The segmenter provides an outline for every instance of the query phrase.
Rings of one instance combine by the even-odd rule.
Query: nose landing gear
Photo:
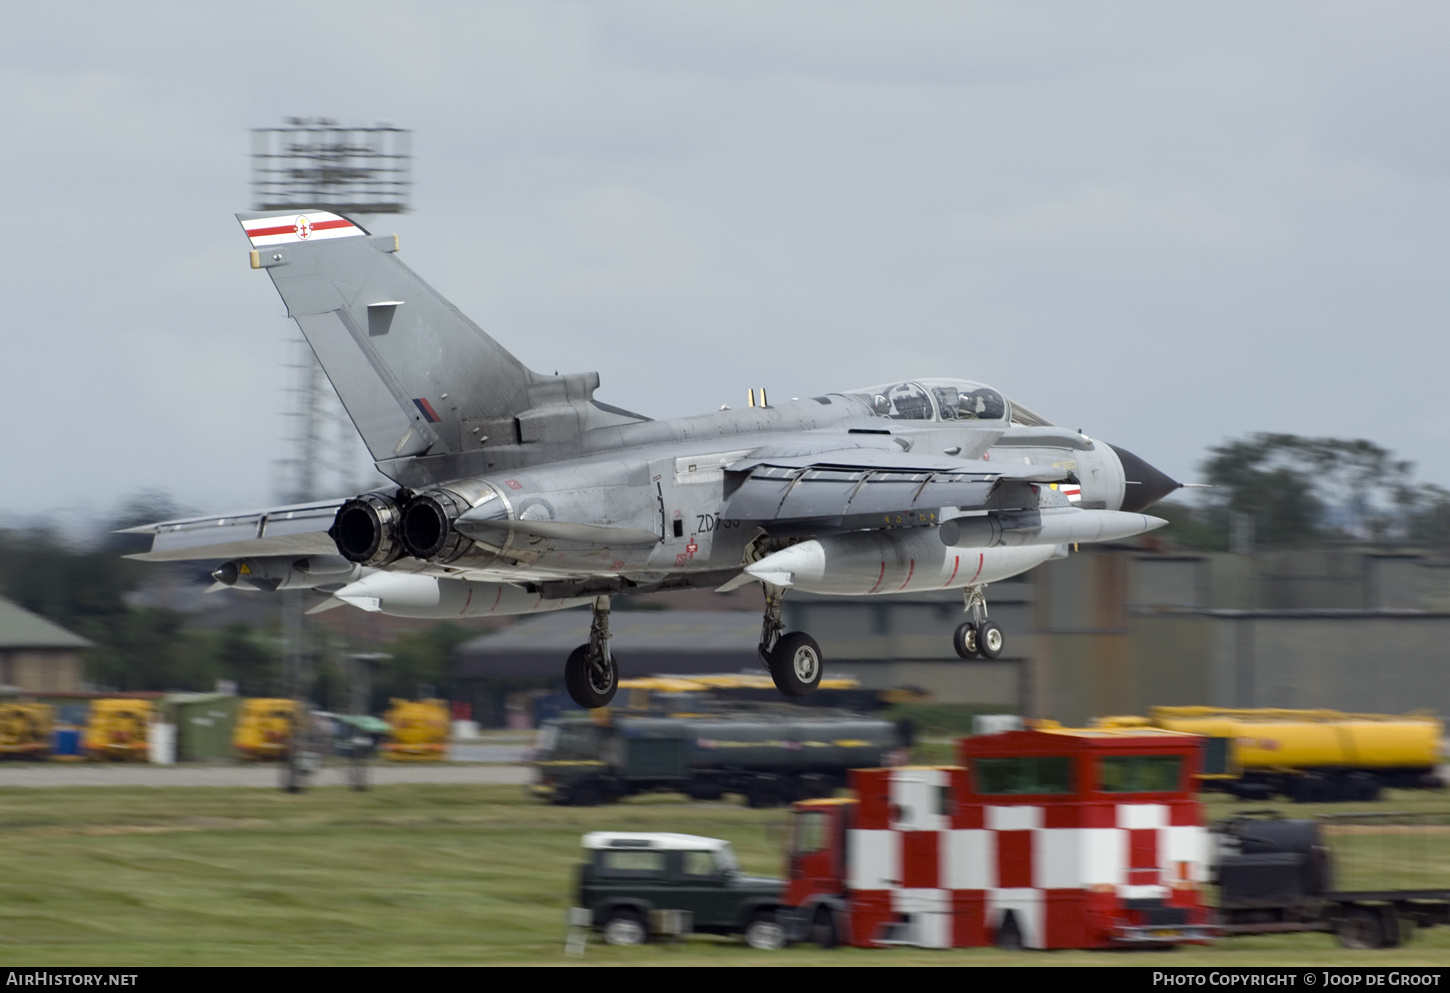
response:
[[[618,688],[618,667],[609,647],[609,625],[610,599],[606,596],[595,597],[592,607],[593,616],[588,643],[578,647],[568,657],[565,668],[565,684],[571,698],[583,708],[592,709],[607,706],[613,698]]]
[[[763,582],[765,606],[761,637],[758,652],[764,666],[770,674],[778,690],[788,697],[803,697],[814,691],[819,684],[822,673],[822,655],[818,644],[811,636],[803,632],[783,633],[784,625],[782,616],[784,588]]]
[[[964,587],[964,611],[971,615],[972,619],[963,623],[955,630],[952,640],[954,650],[959,657],[966,659],[981,657],[994,660],[1001,655],[1004,647],[1004,636],[1000,627],[988,619],[984,592],[986,584]]]

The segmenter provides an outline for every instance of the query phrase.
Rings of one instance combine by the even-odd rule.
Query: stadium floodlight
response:
[[[252,129],[252,182],[255,210],[324,209],[346,215],[398,214],[408,212],[411,189],[411,132],[383,124],[370,127],[344,127],[331,118],[295,118],[285,118],[285,127]]]

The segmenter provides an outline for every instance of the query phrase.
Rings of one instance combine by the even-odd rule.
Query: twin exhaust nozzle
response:
[[[433,490],[415,495],[401,489],[397,499],[377,493],[365,494],[347,501],[340,507],[328,533],[336,543],[339,553],[350,561],[366,566],[379,567],[389,564],[405,554],[419,559],[447,562],[461,555],[471,544],[469,539],[454,529],[451,523],[469,507],[459,498],[444,490]]]

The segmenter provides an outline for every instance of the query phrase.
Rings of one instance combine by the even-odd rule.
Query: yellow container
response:
[[[50,705],[35,703],[0,703],[0,758],[42,759],[51,752],[51,740],[53,724],[53,709]]]
[[[145,761],[149,758],[148,739],[148,727],[156,717],[151,701],[127,699],[99,699],[91,702],[83,743],[83,752],[89,759],[107,761]]]
[[[382,747],[383,757],[398,761],[442,761],[446,756],[450,725],[448,709],[444,701],[435,699],[415,702],[394,698],[384,718],[391,728],[387,740]]]
[[[296,701],[286,698],[250,698],[243,701],[243,706],[233,733],[233,746],[239,758],[251,761],[280,761],[286,754],[298,713]]]
[[[1425,714],[1392,715],[1352,714],[1333,711],[1299,711],[1264,709],[1218,709],[1198,707],[1157,707],[1151,710],[1152,722],[1161,728],[1231,739],[1233,761],[1241,770],[1292,770],[1316,768],[1387,769],[1426,768],[1437,765],[1444,728],[1440,720]]]

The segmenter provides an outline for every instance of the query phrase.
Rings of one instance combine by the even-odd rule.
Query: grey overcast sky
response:
[[[981,379],[1058,422],[1127,448],[1187,481],[1209,445],[1256,430],[1369,438],[1420,464],[1421,478],[1450,484],[1446,418],[1450,5],[1437,3],[623,2],[601,3],[292,3],[57,3],[10,6],[0,41],[1,174],[7,207],[0,393],[1,518],[100,516],[139,489],[164,489],[189,506],[218,511],[271,503],[285,431],[288,343],[297,333],[265,275],[250,270],[234,211],[249,209],[248,130],[302,114],[414,129],[415,213],[371,225],[401,234],[404,260],[528,364],[544,371],[600,371],[600,399],[659,417],[740,404],[751,385],[781,399],[925,374]]]

